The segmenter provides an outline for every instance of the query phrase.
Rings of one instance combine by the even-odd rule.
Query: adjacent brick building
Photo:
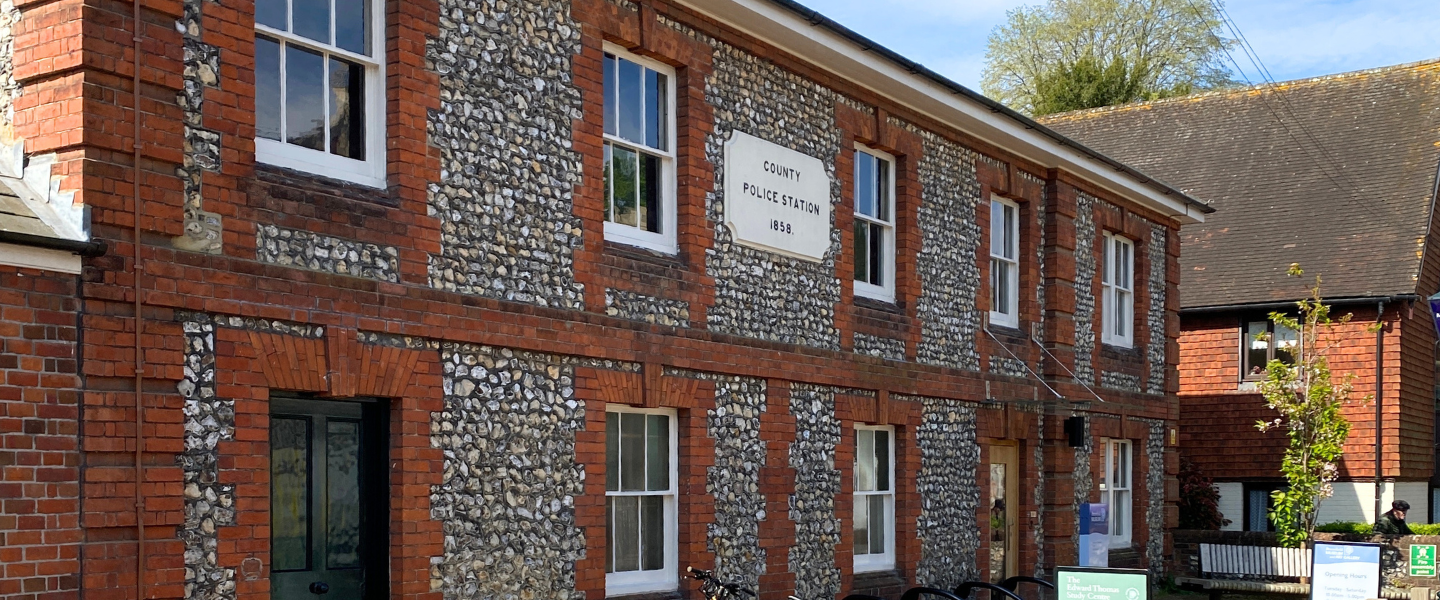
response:
[[[1116,511],[1112,563],[1161,570],[1176,487],[1179,230],[1211,209],[785,1],[467,0],[110,3],[24,0],[5,6],[14,24],[0,67],[15,138],[30,162],[46,162],[109,252],[84,260],[83,277],[7,293],[4,303],[69,309],[67,378],[16,375],[7,388],[60,406],[44,425],[57,454],[17,449],[16,464],[68,464],[44,476],[75,504],[53,503],[64,560],[40,556],[0,578],[3,595],[236,600],[271,597],[590,598],[693,589],[678,577],[684,566],[709,567],[772,598],[815,598],[1044,572],[1076,561],[1077,504],[1104,501]],[[1,522],[4,553],[32,552],[31,521]]]
[[[1323,294],[1337,316],[1351,313],[1353,321],[1339,329],[1330,358],[1334,372],[1354,374],[1355,402],[1344,412],[1352,424],[1334,497],[1322,504],[1320,521],[1374,521],[1377,501],[1385,511],[1393,498],[1411,503],[1410,521],[1435,519],[1436,328],[1425,298],[1440,289],[1440,266],[1433,252],[1435,195],[1440,158],[1440,62],[1430,61],[1246,89],[1060,115],[1045,120],[1050,126],[1208,200],[1219,210],[1213,219],[1182,229],[1181,346],[1180,377],[1182,453],[1218,482],[1229,529],[1265,530],[1268,492],[1280,486],[1279,459],[1287,442],[1282,432],[1260,433],[1254,423],[1274,417],[1254,388],[1252,370],[1274,356],[1283,358],[1293,337],[1282,330],[1268,342],[1251,333],[1274,334],[1268,312],[1291,310],[1319,274]],[[1301,263],[1307,275],[1299,279],[1284,276],[1290,263]],[[1384,327],[1379,335],[1368,331],[1378,320]],[[1373,394],[1379,402],[1359,402]]]

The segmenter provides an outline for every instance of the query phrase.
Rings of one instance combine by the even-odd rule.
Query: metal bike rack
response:
[[[957,587],[953,595],[963,600],[967,600],[973,590],[982,589],[990,590],[992,600],[998,597],[996,593],[1014,600],[1024,600],[1014,591],[993,583],[972,581],[966,582]]]

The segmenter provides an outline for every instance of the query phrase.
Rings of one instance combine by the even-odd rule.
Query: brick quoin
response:
[[[1066,416],[1087,415],[1094,439],[1129,438],[1135,446],[1135,548],[1115,553],[1117,562],[1161,572],[1171,544],[1143,518],[1156,503],[1172,527],[1177,459],[1169,440],[1180,419],[1176,365],[1191,348],[1178,344],[1178,221],[1104,185],[1034,161],[1026,148],[998,146],[679,2],[590,0],[510,2],[525,38],[509,37],[493,57],[553,57],[544,91],[528,100],[455,97],[448,86],[492,67],[443,74],[432,70],[451,51],[440,39],[459,30],[440,0],[385,1],[385,188],[369,188],[256,161],[255,3],[199,3],[199,36],[175,30],[188,8],[179,0],[146,1],[141,8],[139,89],[134,88],[132,3],[17,2],[15,131],[30,154],[53,153],[59,185],[90,210],[93,235],[110,246],[77,277],[0,269],[0,599],[261,600],[271,597],[270,410],[272,398],[377,399],[388,417],[389,597],[441,600],[465,585],[445,578],[463,571],[480,590],[519,578],[511,570],[458,564],[463,525],[443,496],[467,459],[441,439],[468,405],[453,385],[466,359],[493,349],[500,361],[535,362],[579,407],[573,428],[539,441],[542,449],[585,470],[554,522],[527,522],[582,546],[549,548],[569,566],[539,597],[605,598],[605,407],[614,405],[674,410],[678,444],[678,564],[716,567],[710,535],[721,511],[711,476],[718,463],[717,397],[733,382],[765,389],[757,434],[765,455],[745,493],[764,496],[754,529],[764,564],[721,566],[758,583],[762,600],[780,600],[802,583],[790,556],[800,537],[791,510],[833,510],[836,594],[870,593],[893,598],[910,586],[990,573],[990,449],[1003,443],[1017,450],[1018,574],[1034,576],[1073,562],[1076,496],[1098,501],[1098,487],[1074,489],[1087,463],[1095,483],[1105,468],[1099,451],[1080,464],[1061,427]],[[737,118],[712,95],[725,67],[737,64],[837,99],[820,112],[834,171],[836,252],[811,285],[839,291],[822,309],[836,341],[808,344],[713,325],[729,307],[807,306],[821,292],[739,288],[809,269],[765,257],[767,272],[723,275],[732,245],[721,241],[707,203],[721,202],[716,132]],[[605,240],[603,52],[609,43],[675,69],[677,254],[666,255]],[[855,298],[852,169],[856,142],[896,156],[896,299],[892,304]],[[888,425],[895,428],[895,567],[880,572],[854,572],[856,425]],[[1100,345],[1098,310],[1085,321],[1077,298],[1100,294],[1077,287],[1077,268],[1099,260],[1076,249],[1108,230],[1137,240],[1134,349]],[[942,494],[975,501],[957,524],[967,555],[936,558],[952,542],[921,538],[935,492],[920,492],[936,420],[970,418],[961,426],[974,440],[972,479]],[[831,507],[792,507],[799,469],[790,463],[805,408],[790,404],[799,385],[820,386],[832,397],[840,434],[832,459],[841,484]],[[1021,206],[1020,328],[976,329],[989,307],[988,201],[993,194]],[[272,258],[267,227],[335,238],[387,257],[386,277],[357,276],[308,254],[298,261]],[[194,167],[196,127],[218,134],[217,164],[199,177],[199,209],[219,217],[219,252],[177,248],[195,206],[180,172]],[[187,465],[200,427],[215,428],[213,485],[233,514],[197,519],[194,469]],[[953,241],[927,235],[926,227],[964,229],[964,293],[934,301],[944,273],[924,270]],[[204,86],[204,107],[195,112],[178,101],[188,85],[186,43],[216,49],[219,85]],[[684,326],[625,313],[612,300],[615,291],[686,309]],[[538,375],[490,365],[500,395],[529,407]],[[936,215],[943,189],[925,173],[947,151],[962,157],[938,170],[967,190],[956,212]],[[460,255],[475,269],[459,279],[524,283],[526,288],[447,289],[442,260]],[[511,164],[445,162],[497,138]],[[226,404],[219,424],[196,418],[195,382]],[[856,337],[892,340],[904,357],[883,358],[856,353]],[[453,115],[485,113],[496,102],[500,118],[469,129],[443,126]],[[436,198],[482,202],[494,212],[453,218]],[[513,238],[510,226],[523,221],[533,235],[568,240],[562,249]],[[136,431],[135,342],[144,365],[143,420]],[[457,191],[456,168],[484,170],[486,187]],[[499,189],[528,171],[544,182],[526,190]],[[979,358],[930,358],[936,346],[962,348]],[[1153,424],[1165,439],[1157,457],[1145,456]],[[558,214],[535,214],[548,193],[561,200]],[[1101,386],[1101,376],[1139,381],[1139,389]],[[802,117],[789,114],[771,136],[786,137]],[[967,301],[974,311],[955,318],[936,316]],[[1077,360],[1091,364],[1095,377],[1076,382]],[[1156,467],[1165,471],[1157,489],[1142,484]],[[507,111],[535,120],[509,130]],[[1166,232],[1167,243],[1151,248],[1151,228]],[[1080,195],[1096,198],[1081,215]]]

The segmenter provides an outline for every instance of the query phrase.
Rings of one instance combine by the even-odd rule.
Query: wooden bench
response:
[[[1209,592],[1212,600],[1218,600],[1225,592],[1235,592],[1298,595],[1308,595],[1310,591],[1309,583],[1248,580],[1213,577],[1251,576],[1258,578],[1309,578],[1311,574],[1311,550],[1303,548],[1290,548],[1210,544],[1200,544],[1201,578],[1176,578],[1177,584],[1195,586]],[[1411,597],[1407,592],[1394,588],[1383,588],[1381,596],[1386,599],[1407,600]]]

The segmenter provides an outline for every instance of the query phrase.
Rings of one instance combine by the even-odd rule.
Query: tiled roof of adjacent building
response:
[[[1429,229],[1440,161],[1440,60],[1122,106],[1053,115],[1042,120],[1047,126],[1210,203],[1218,210],[1204,222],[1182,228],[1182,308],[1194,308],[1291,300],[1303,295],[1311,273],[1324,277],[1323,294],[1330,298],[1380,297],[1415,293],[1424,237]],[[1298,262],[1308,271],[1304,282],[1285,276],[1289,264]]]

